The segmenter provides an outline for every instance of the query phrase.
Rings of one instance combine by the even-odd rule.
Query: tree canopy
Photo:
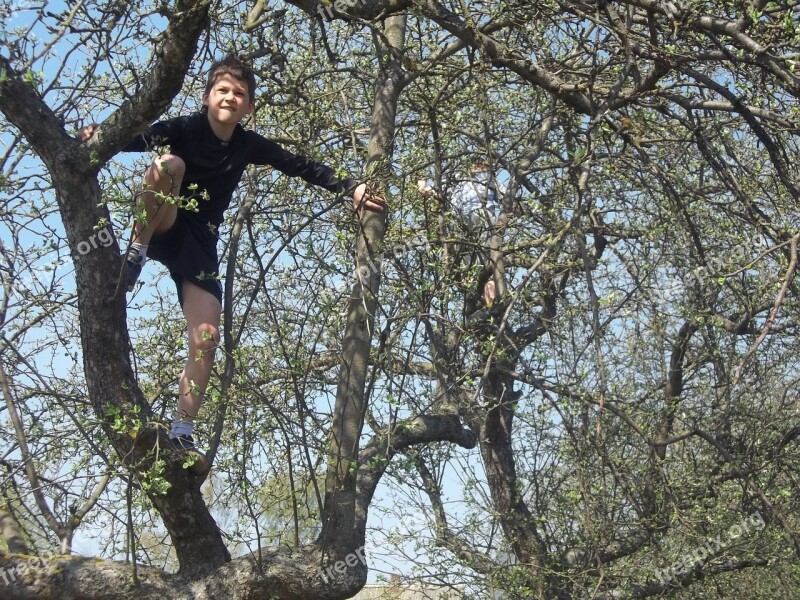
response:
[[[288,0],[277,2],[37,0],[0,6],[0,112],[3,120],[0,183],[0,393],[3,399],[1,529],[7,550],[0,558],[3,598],[349,598],[364,585],[375,539],[387,554],[406,552],[408,538],[391,534],[391,522],[406,523],[425,579],[467,587],[475,597],[531,598],[792,597],[800,586],[800,411],[798,403],[798,172],[800,13],[797,1],[746,1]],[[365,181],[389,196],[389,214],[356,213],[338,197],[259,167],[247,172],[223,229],[224,333],[200,428],[214,466],[208,478],[197,478],[167,451],[165,429],[184,355],[182,320],[168,276],[148,265],[144,285],[127,299],[119,275],[146,156],[119,154],[125,144],[154,120],[197,110],[209,63],[229,52],[252,61],[260,82],[250,128]],[[490,163],[505,190],[499,222],[485,239],[468,230],[453,211],[451,192],[478,159]],[[72,550],[77,534],[94,537],[97,557],[78,557]],[[480,299],[486,277],[496,281],[498,298],[489,308]],[[92,141],[81,143],[77,132],[93,121],[101,124]],[[420,178],[431,183],[432,196],[417,192]],[[381,504],[378,486],[399,502]]]

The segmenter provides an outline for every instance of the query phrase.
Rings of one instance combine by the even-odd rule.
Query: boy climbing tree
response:
[[[468,231],[476,236],[479,257],[470,256],[466,266],[470,267],[477,259],[485,266],[478,277],[484,303],[487,308],[493,307],[497,294],[497,285],[493,278],[495,270],[491,267],[488,249],[502,209],[502,200],[506,193],[506,188],[497,179],[495,174],[489,164],[482,160],[477,160],[472,166],[467,176],[456,185],[447,196],[450,205],[460,221]],[[429,185],[426,180],[422,179],[417,182],[419,194],[426,199],[437,195],[437,191]],[[472,314],[476,308],[465,308],[468,314]]]
[[[217,254],[218,229],[247,165],[270,165],[288,176],[297,177],[333,192],[352,194],[355,209],[382,211],[387,205],[383,197],[367,193],[366,184],[336,177],[333,169],[306,157],[294,154],[253,131],[245,130],[239,122],[255,108],[255,75],[249,67],[233,55],[211,66],[203,96],[201,112],[155,123],[127,145],[122,151],[142,151],[168,146],[171,152],[157,156],[145,174],[145,192],[141,196],[133,240],[126,258],[126,286],[132,292],[148,256],[166,265],[176,285],[178,298],[187,323],[188,357],[179,382],[179,399],[169,438],[176,448],[196,456],[192,469],[200,475],[209,468],[204,456],[194,445],[193,428],[209,381],[219,337],[222,291],[218,275],[219,260]],[[82,141],[87,141],[94,135],[97,125],[90,125],[81,132]]]

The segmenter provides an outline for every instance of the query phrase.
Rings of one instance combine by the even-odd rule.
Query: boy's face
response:
[[[203,96],[203,105],[208,107],[209,117],[221,124],[235,125],[247,114],[253,110],[253,104],[250,100],[249,92],[247,84],[227,74],[223,74],[217,78],[209,93]]]

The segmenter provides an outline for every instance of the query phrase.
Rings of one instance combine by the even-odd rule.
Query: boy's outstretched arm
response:
[[[250,164],[269,165],[291,177],[299,177],[310,183],[339,194],[352,194],[354,207],[357,211],[363,208],[376,212],[381,212],[385,210],[387,203],[384,196],[368,191],[367,183],[359,183],[351,178],[340,179],[332,168],[305,156],[295,154],[287,150],[274,141],[252,132],[247,131],[248,142],[251,146],[249,160]]]

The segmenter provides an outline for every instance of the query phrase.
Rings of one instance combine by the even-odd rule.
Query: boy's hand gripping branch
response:
[[[359,211],[362,207],[375,212],[382,212],[386,209],[387,203],[385,196],[375,194],[369,191],[366,183],[362,183],[355,188],[353,195],[353,205],[355,210]]]
[[[80,131],[79,136],[80,141],[84,143],[91,139],[99,125],[94,123],[87,126]]]

